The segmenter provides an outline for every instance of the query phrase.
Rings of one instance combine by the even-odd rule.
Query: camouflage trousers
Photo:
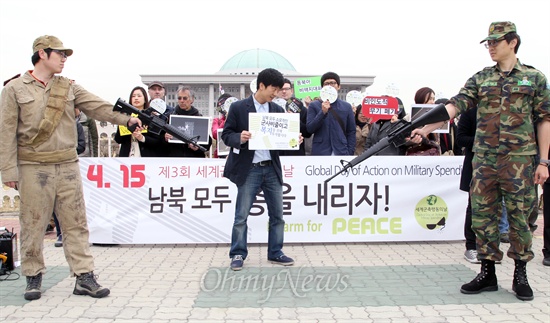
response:
[[[69,163],[42,165],[19,165],[19,190],[21,201],[20,207],[21,243],[21,267],[23,276],[34,276],[40,273],[45,273],[46,269],[43,253],[44,236],[46,227],[54,210],[59,221],[63,237],[63,245],[64,253],[72,275],[86,273],[94,270],[94,265],[89,246],[89,237],[80,171],[78,161]]]
[[[470,189],[472,208],[472,228],[476,235],[476,246],[479,259],[498,261],[502,260],[503,254],[499,247],[500,243],[500,234],[498,226],[502,213],[502,200],[504,199],[509,225],[509,234],[510,246],[507,252],[508,258],[529,261],[535,257],[532,251],[532,235],[528,223],[528,218],[535,203],[534,164],[534,156],[526,156],[476,153],[472,161],[473,171],[472,181]]]

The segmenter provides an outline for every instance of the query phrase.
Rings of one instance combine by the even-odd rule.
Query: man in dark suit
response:
[[[282,188],[283,182],[279,151],[273,150],[250,150],[248,144],[251,134],[249,130],[249,113],[285,113],[283,108],[271,102],[277,95],[284,82],[284,76],[278,71],[268,67],[259,73],[257,79],[257,91],[248,98],[233,103],[230,107],[221,137],[224,143],[231,148],[224,170],[224,176],[237,185],[238,190],[230,251],[231,265],[231,270],[241,270],[248,253],[247,248],[247,219],[251,208],[257,194],[262,190],[267,205],[269,218],[268,251],[267,257],[270,262],[286,266],[293,265],[294,261],[282,252],[284,236],[284,230]]]

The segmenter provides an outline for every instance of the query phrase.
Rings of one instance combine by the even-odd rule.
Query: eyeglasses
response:
[[[282,88],[279,90],[284,91],[289,91],[292,89],[289,87],[287,88]]]
[[[66,59],[68,58],[68,54],[67,56],[66,52],[59,50],[54,50],[56,49],[52,50],[52,52],[54,52],[60,55],[62,58]]]
[[[178,100],[180,100],[185,101],[189,99],[189,97],[185,96],[186,97],[178,96]]]
[[[489,40],[484,43],[484,45],[487,49],[491,47],[495,47],[502,41],[506,39],[503,37],[495,40]]]
[[[329,82],[325,82],[324,81],[323,86],[334,86],[338,84],[336,81],[330,81]]]

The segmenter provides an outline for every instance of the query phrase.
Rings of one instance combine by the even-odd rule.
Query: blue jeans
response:
[[[503,199],[502,212],[501,219],[498,226],[499,228],[499,232],[502,233],[508,233],[509,229],[509,225],[507,217],[507,211],[506,206],[504,201]]]
[[[284,235],[283,204],[282,184],[280,182],[272,165],[257,168],[252,166],[245,182],[242,186],[238,186],[238,191],[236,203],[235,219],[233,225],[231,246],[229,255],[231,258],[236,255],[241,255],[245,260],[248,254],[247,245],[247,232],[248,230],[247,221],[252,205],[256,198],[256,195],[262,190],[267,205],[269,220],[268,247],[268,259],[277,258],[283,254],[282,250]]]

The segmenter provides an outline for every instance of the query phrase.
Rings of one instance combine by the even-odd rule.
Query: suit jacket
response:
[[[233,103],[230,107],[221,136],[224,143],[231,148],[226,161],[223,175],[238,186],[244,185],[254,158],[255,150],[248,149],[248,142],[241,144],[240,136],[243,130],[248,131],[249,125],[249,113],[257,113],[252,96],[247,98]],[[271,161],[281,185],[283,184],[281,165],[278,150],[270,150]],[[269,101],[269,113],[285,113],[282,107]]]

